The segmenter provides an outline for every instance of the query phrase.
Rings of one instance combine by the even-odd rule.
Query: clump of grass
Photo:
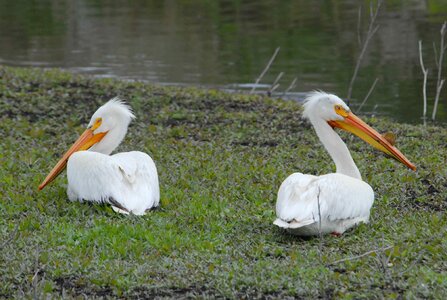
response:
[[[419,168],[415,173],[376,152],[357,139],[348,143],[365,179],[377,193],[370,224],[360,226],[339,238],[325,238],[321,246],[319,239],[301,239],[286,234],[272,225],[277,189],[286,176],[295,171],[317,174],[332,172],[333,166],[308,123],[301,118],[300,106],[293,102],[275,101],[257,96],[235,95],[212,90],[155,86],[136,82],[131,83],[108,79],[94,79],[53,70],[24,69],[0,67],[0,190],[1,194],[0,211],[0,247],[0,297],[73,297],[84,295],[91,297],[205,297],[257,298],[294,296],[299,297],[388,297],[442,298],[447,292],[446,193],[447,128],[443,127],[397,124],[385,119],[369,118],[367,122],[382,131],[395,130],[398,137],[398,146]],[[125,217],[113,212],[110,207],[69,202],[65,194],[66,180],[63,175],[43,192],[37,192],[37,186],[58,158],[75,139],[97,107],[116,95],[126,98],[138,115],[119,151],[136,150],[148,152],[158,165],[161,188],[161,209],[143,217]],[[382,245],[393,245],[390,249],[333,264],[337,261],[363,254]]]

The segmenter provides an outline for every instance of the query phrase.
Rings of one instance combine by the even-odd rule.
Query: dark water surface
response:
[[[280,72],[284,72],[278,90],[281,94],[296,76],[297,84],[288,98],[302,98],[302,93],[314,89],[322,89],[346,97],[349,84],[360,49],[358,42],[358,8],[363,6],[362,33],[366,31],[369,15],[369,1],[252,0],[244,1],[181,0],[177,1],[114,1],[92,0],[66,1],[50,0],[44,1],[0,0],[0,64],[17,66],[60,67],[71,71],[99,76],[141,80],[166,84],[197,85],[233,89],[243,88],[245,84],[253,83],[277,47],[282,47],[277,58],[261,83],[271,84]],[[447,18],[447,0],[386,0],[376,22],[380,27],[370,43],[353,90],[352,105],[354,109],[364,97],[375,78],[379,78],[377,87],[362,110],[392,117],[396,120],[414,123],[421,122],[422,106],[422,75],[419,64],[418,40],[423,40],[425,64],[430,68],[429,95],[429,114],[433,105],[436,71],[432,42],[439,44],[441,23]],[[447,122],[447,85],[441,97],[437,119],[443,122]]]

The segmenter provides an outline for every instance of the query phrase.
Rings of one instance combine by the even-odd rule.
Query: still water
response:
[[[296,85],[286,97],[302,99],[303,92],[319,88],[346,97],[349,85],[360,50],[358,40],[360,23],[360,37],[364,40],[369,20],[369,1],[349,0],[322,0],[318,1],[302,0],[218,0],[116,1],[94,0],[65,1],[55,0],[16,1],[0,0],[0,64],[16,66],[57,67],[80,73],[176,85],[195,85],[228,89],[242,89],[256,80],[277,47],[282,49],[261,83],[270,85],[280,72],[284,72],[277,90],[281,95],[296,77]],[[352,103],[354,110],[362,100],[377,77],[379,83],[363,108],[363,112],[389,116],[395,120],[413,123],[421,123],[422,105],[422,74],[419,63],[418,40],[423,40],[425,65],[430,68],[428,90],[429,114],[432,108],[436,81],[436,68],[432,43],[439,45],[441,24],[447,17],[447,0],[385,0],[377,19],[378,30],[370,42],[353,88]],[[441,97],[437,120],[447,123],[447,85]],[[444,63],[444,72],[447,77],[447,70]],[[361,6],[361,21],[358,17]]]

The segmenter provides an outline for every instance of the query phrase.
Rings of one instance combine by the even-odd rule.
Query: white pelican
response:
[[[374,200],[374,193],[370,185],[363,181],[359,171],[353,160],[347,147],[333,128],[337,127],[351,132],[378,149],[391,156],[412,169],[416,169],[414,165],[396,148],[385,138],[352,113],[349,108],[341,99],[334,95],[321,92],[314,92],[309,94],[304,105],[303,115],[311,122],[319,138],[336,165],[336,172],[319,176],[297,173],[290,175],[281,185],[278,192],[276,207],[277,218],[274,224],[296,235],[307,236],[330,233],[339,235],[349,228],[361,222],[368,223],[370,210]]]
[[[143,215],[146,211],[159,205],[159,184],[156,166],[150,156],[145,153],[137,151],[127,152],[109,155],[121,143],[127,131],[130,121],[135,118],[129,106],[118,98],[114,98],[102,106],[94,113],[86,130],[63,156],[40,185],[38,190],[41,190],[61,173],[66,165],[68,182],[67,195],[71,201],[86,201],[110,203],[114,211],[126,214],[131,213],[137,215]]]

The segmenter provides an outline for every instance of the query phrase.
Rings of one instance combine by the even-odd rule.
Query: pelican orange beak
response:
[[[78,151],[87,150],[95,144],[102,140],[102,139],[108,132],[94,133],[94,130],[99,127],[102,121],[98,118],[95,123],[91,128],[87,128],[69,149],[62,157],[53,168],[42,183],[39,185],[38,189],[41,190],[48,184],[54,180],[65,168],[67,164],[69,157],[74,153]]]
[[[351,112],[347,111],[340,107],[336,107],[336,112],[344,118],[344,120],[328,121],[329,125],[333,127],[337,127],[350,132],[354,134],[375,148],[381,151],[394,158],[405,165],[412,170],[416,170],[416,166],[409,161],[399,150],[390,143],[389,138],[384,137],[371,127]]]

